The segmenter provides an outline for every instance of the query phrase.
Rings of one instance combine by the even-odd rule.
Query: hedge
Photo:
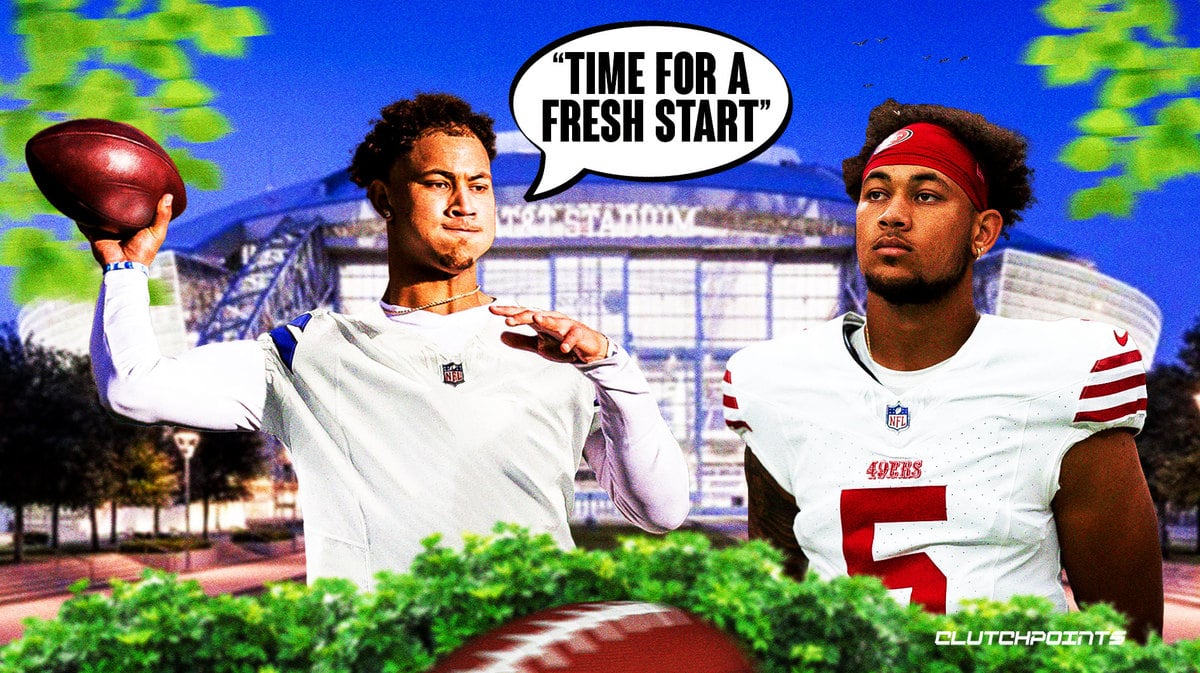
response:
[[[268,543],[296,539],[296,533],[288,527],[261,527],[257,528],[233,531],[230,535],[230,541],[234,543]]]
[[[198,583],[151,571],[137,584],[113,582],[112,597],[86,593],[81,582],[54,621],[29,620],[24,636],[0,649],[0,673],[292,673],[395,673],[424,671],[467,639],[517,617],[564,603],[601,600],[638,600],[665,603],[692,610],[733,634],[758,659],[762,673],[789,671],[949,673],[953,671],[1171,673],[1200,670],[1200,640],[1166,645],[1156,636],[1146,644],[940,646],[938,632],[1104,632],[1124,629],[1122,617],[1105,605],[1059,615],[1045,599],[1021,597],[1005,603],[976,601],[954,615],[931,615],[893,602],[877,579],[867,577],[797,583],[783,575],[779,552],[758,541],[716,550],[700,533],[674,533],[661,538],[630,537],[616,549],[560,551],[548,535],[533,536],[504,524],[491,536],[467,536],[463,552],[451,550],[432,537],[408,574],[381,573],[373,592],[361,592],[349,581],[323,579],[310,586],[279,582],[255,597],[205,596]]]

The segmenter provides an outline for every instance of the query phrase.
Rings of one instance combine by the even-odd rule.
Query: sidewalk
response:
[[[1166,561],[1163,565],[1164,596],[1167,601],[1179,603],[1200,608],[1200,565],[1189,564]]]
[[[266,560],[212,568],[179,575],[180,579],[197,580],[208,595],[249,593],[262,587],[264,583],[289,580],[305,581],[305,554],[301,552]],[[61,605],[72,596],[68,593],[50,597],[0,605],[0,644],[8,643],[20,636],[24,629],[23,621],[29,617],[48,619],[55,617]]]

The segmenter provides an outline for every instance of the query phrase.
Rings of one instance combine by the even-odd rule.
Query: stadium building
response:
[[[854,203],[845,195],[839,172],[803,162],[790,150],[775,147],[756,160],[712,176],[678,182],[634,183],[591,176],[555,197],[527,204],[523,198],[541,158],[517,132],[501,134],[500,153],[492,164],[497,202],[497,243],[480,263],[481,284],[486,293],[526,305],[562,311],[618,339],[638,358],[691,465],[696,512],[745,512],[741,442],[723,423],[720,385],[726,359],[743,346],[817,324],[845,311],[863,312],[866,289],[857,270],[853,245]],[[177,301],[162,309],[160,336],[176,345],[252,337],[317,305],[344,312],[376,311],[387,279],[385,224],[344,170],[320,179],[272,191],[173,227],[155,272],[174,292]],[[1147,362],[1152,362],[1161,327],[1160,309],[1141,291],[1101,273],[1085,259],[1026,235],[1021,226],[977,264],[976,301],[983,311],[1022,318],[1084,317],[1111,322],[1135,334]],[[612,509],[587,469],[580,471],[576,517],[606,516]],[[71,331],[60,324],[69,309],[32,309],[22,316],[22,330],[46,338]],[[58,344],[86,350],[86,326],[80,344]]]

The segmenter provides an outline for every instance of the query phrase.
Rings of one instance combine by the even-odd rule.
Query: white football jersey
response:
[[[574,546],[566,520],[574,502],[574,477],[594,415],[595,385],[577,370],[502,344],[499,333],[514,330],[496,315],[457,352],[445,353],[434,341],[381,316],[350,316],[317,309],[259,338],[266,356],[268,389],[262,429],[276,435],[290,450],[301,488],[309,577],[344,577],[369,590],[378,570],[404,570],[422,549],[420,540],[439,532],[446,544],[461,546],[463,533],[489,534],[497,521],[517,522],[535,533],[549,532],[563,549]]]
[[[1051,503],[1057,491],[1061,460],[1073,445],[1096,432],[1117,426],[1141,430],[1146,408],[1145,374],[1139,351],[1126,331],[1102,323],[1079,320],[1048,322],[983,316],[962,349],[899,397],[882,385],[857,360],[848,336],[863,325],[863,318],[849,314],[801,333],[748,347],[729,359],[724,386],[725,422],[739,433],[767,471],[794,497],[799,511],[792,528],[814,571],[824,578],[868,573],[880,576],[898,600],[918,602],[933,612],[956,611],[961,600],[972,598],[1005,599],[1015,595],[1043,595],[1065,611],[1066,603],[1060,580],[1060,551]]]

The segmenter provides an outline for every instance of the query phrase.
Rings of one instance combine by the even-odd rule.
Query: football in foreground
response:
[[[65,215],[79,223],[124,237],[153,223],[158,200],[167,192],[173,194],[173,218],[182,213],[186,207],[185,187],[177,168],[165,150],[146,134],[130,125],[103,119],[77,119],[54,125],[39,132],[26,143],[26,161],[35,183],[52,205]]]
[[[720,630],[688,612],[669,606],[640,602],[598,602],[573,604],[549,609],[512,621],[468,642],[433,668],[433,673],[555,673],[749,673],[755,669],[735,642]]]

